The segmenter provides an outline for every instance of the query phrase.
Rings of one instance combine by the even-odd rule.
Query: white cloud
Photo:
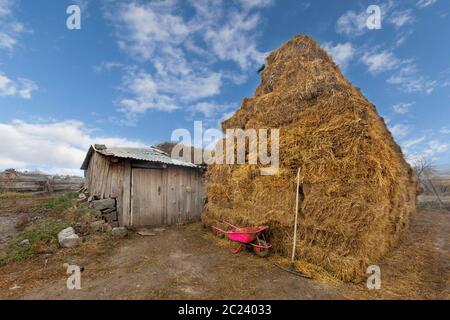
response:
[[[266,7],[270,6],[273,4],[274,0],[239,0],[243,7],[244,8],[248,9]]]
[[[446,159],[446,154],[450,153],[450,143],[446,142],[443,142],[436,138],[432,138],[434,134],[429,135],[427,136],[423,136],[413,139],[402,142],[401,145],[402,149],[406,156],[407,160],[412,164],[416,159],[423,158],[429,159],[433,161],[437,161],[441,159]]]
[[[369,30],[367,26],[367,21],[370,15],[365,9],[358,12],[352,10],[348,11],[341,16],[339,18],[336,25],[336,31],[337,33],[346,35],[352,37],[364,35]],[[392,25],[397,29],[412,23],[415,21],[412,10],[394,10],[394,8],[398,7],[398,3],[390,0],[385,3],[379,5],[381,10],[382,26],[386,22]]]
[[[341,68],[345,68],[348,64],[351,59],[354,58],[356,50],[350,42],[343,43],[339,43],[335,45],[332,45],[334,44],[329,42],[323,44],[323,48],[332,56],[335,61]]]
[[[9,0],[0,0],[0,18],[7,16],[8,16],[11,14],[11,10],[10,5],[11,7],[11,1]]]
[[[236,11],[229,16],[229,22],[222,26],[223,27],[218,26],[214,28],[207,28],[205,35],[205,39],[213,51],[220,60],[236,62],[242,69],[248,69],[256,63],[260,65],[264,62],[265,57],[267,54],[259,51],[256,47],[256,43],[250,40],[248,33],[258,26],[260,18],[258,14],[246,15]]]
[[[409,24],[412,24],[415,20],[415,19],[412,13],[412,10],[408,9],[410,10],[397,11],[393,12],[389,18],[388,21],[390,23],[397,29]]]
[[[397,48],[398,47],[402,45],[402,44],[406,42],[406,41],[413,33],[413,31],[412,30],[408,30],[406,31],[398,32],[396,35],[396,39],[395,39]]]
[[[387,79],[387,83],[398,86],[403,91],[408,93],[417,92],[421,92],[427,94],[431,94],[438,85],[439,84],[435,81],[427,78],[419,74],[416,65],[411,61],[404,61],[399,69],[392,76]]]
[[[100,73],[106,71],[111,71],[111,70],[116,68],[117,69],[125,68],[127,67],[123,64],[119,62],[115,61],[104,61],[99,64],[94,66],[93,65],[93,70],[98,73]]]
[[[433,140],[428,143],[428,148],[424,151],[424,155],[428,157],[431,157],[436,155],[437,154],[445,153],[445,152],[449,151],[450,147],[450,144],[448,143],[443,143],[438,140]]]
[[[13,14],[13,10],[14,2],[10,0],[0,0],[0,49],[4,49],[11,50],[17,45],[19,39],[22,34],[28,31],[22,23],[17,20]]]
[[[361,60],[368,68],[371,73],[376,74],[394,69],[399,65],[399,61],[391,51],[385,51],[373,53],[366,53],[362,56]]]
[[[38,86],[31,80],[24,78],[18,78],[17,80],[13,80],[4,74],[0,72],[0,97],[19,97],[25,99],[31,99],[32,95],[32,92],[37,90]]]
[[[80,173],[79,169],[90,145],[96,143],[104,144],[111,146],[144,147],[143,143],[122,138],[94,135],[95,131],[89,129],[82,123],[78,121],[68,121],[45,123],[30,123],[19,120],[15,120],[9,123],[0,123],[0,151],[0,171],[7,168],[34,169],[38,168],[42,171],[53,173]]]
[[[119,42],[120,46],[125,50],[131,50],[131,53],[140,58],[146,60],[152,58],[155,51],[159,45],[179,45],[185,40],[190,31],[183,18],[172,13],[169,3],[173,3],[173,0],[164,2],[150,3],[146,5],[135,3],[130,3],[122,6],[119,16],[119,21],[123,23],[125,27],[126,35]]]
[[[215,117],[219,114],[223,114],[232,107],[229,105],[220,104],[216,104],[211,102],[202,102],[197,104],[196,104],[188,108],[193,114],[197,114],[198,113],[202,114],[207,118],[211,118]]]
[[[191,10],[186,14],[185,10],[186,2],[182,7],[180,0],[167,0],[142,3],[136,1],[126,4],[122,3],[118,4],[118,15],[105,14],[113,23],[116,28],[119,46],[128,54],[142,64],[134,67],[120,67],[125,72],[122,87],[127,96],[118,99],[119,109],[130,120],[136,120],[136,116],[149,110],[170,111],[181,109],[188,111],[189,107],[206,98],[210,98],[220,93],[224,80],[242,84],[244,76],[239,74],[217,69],[217,60],[235,62],[243,73],[250,68],[256,68],[263,63],[265,55],[257,49],[255,34],[261,19],[257,10],[271,5],[273,1],[263,0],[246,0],[236,1],[237,7],[225,8],[223,1],[201,0],[191,0],[187,2]],[[109,67],[100,65],[97,70],[102,70]]]
[[[419,137],[421,138],[411,139],[413,140],[408,140],[402,143],[402,148],[404,148],[404,150],[409,150],[410,148],[420,144],[425,141],[426,138],[424,137]]]
[[[419,0],[416,4],[417,7],[422,9],[434,4],[438,1],[436,0]]]
[[[344,34],[350,36],[356,36],[364,34],[367,30],[367,20],[369,16],[365,11],[358,13],[354,11],[348,11],[339,18],[337,22],[336,29],[337,33]]]
[[[202,50],[205,43],[201,43],[200,39],[206,42],[208,51],[212,50],[219,59],[233,61],[239,64],[240,68],[246,68],[256,63],[261,63],[265,54],[257,50],[253,34],[260,21],[260,15],[256,13],[250,13],[247,9],[264,7],[270,5],[273,1],[263,0],[240,0],[241,7],[225,10],[222,1],[200,0],[187,2],[194,8],[194,15],[189,19],[185,18],[177,0],[169,0],[144,4],[134,2],[120,6],[120,13],[118,17],[110,17],[116,24],[120,34],[119,45],[128,52],[138,58],[147,61],[159,55],[158,50],[160,46],[184,49],[184,44],[188,44],[191,49],[196,48]]]
[[[450,134],[450,128],[446,127],[444,127],[440,129],[440,133],[445,134]]]
[[[396,124],[394,125],[389,127],[390,130],[394,137],[398,138],[402,138],[406,137],[409,133],[410,131],[410,127],[406,125],[402,124]]]
[[[412,103],[403,103],[403,102],[395,105],[393,105],[393,108],[396,113],[402,114],[406,114],[410,111],[410,107],[414,104]]]
[[[159,65],[160,70],[154,75],[149,74],[142,70],[129,72],[124,78],[124,89],[133,96],[120,100],[119,103],[126,114],[131,113],[131,117],[149,110],[154,110],[170,112],[179,109],[181,105],[189,102],[216,95],[220,92],[221,81],[221,75],[217,73],[212,73],[203,75],[197,75],[189,71],[183,75],[166,68],[168,66]]]

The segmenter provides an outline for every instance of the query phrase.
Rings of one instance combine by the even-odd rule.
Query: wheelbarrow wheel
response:
[[[244,248],[245,248],[245,245],[241,244],[240,244],[236,247],[234,247],[230,248],[230,252],[233,254],[237,254],[238,253]]]
[[[268,247],[268,243],[265,240],[257,238],[255,241],[255,244],[261,247],[253,247],[253,249],[256,255],[257,255],[260,257],[266,257],[269,255],[270,251],[271,250],[267,248]],[[260,248],[262,247],[266,247],[266,248]]]

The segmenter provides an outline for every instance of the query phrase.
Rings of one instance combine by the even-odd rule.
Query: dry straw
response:
[[[280,170],[277,176],[261,176],[257,165],[214,165],[209,167],[207,174],[207,191],[209,200],[203,219],[206,224],[216,224],[224,218],[234,224],[251,225],[269,225],[272,231],[271,240],[277,253],[288,256],[292,246],[293,210],[295,203],[295,180],[297,169],[301,168],[301,180],[302,192],[298,231],[297,258],[317,265],[343,280],[359,281],[365,274],[366,267],[377,262],[397,241],[407,227],[411,214],[415,213],[416,193],[416,181],[397,144],[373,105],[343,77],[339,69],[329,56],[310,36],[297,36],[267,57],[267,65],[262,74],[262,81],[252,98],[246,98],[235,115],[223,123],[223,128],[261,129],[280,128]]]

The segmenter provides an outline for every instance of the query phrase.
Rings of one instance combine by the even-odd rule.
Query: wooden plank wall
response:
[[[161,183],[162,200],[162,211],[161,224],[170,225],[200,219],[204,201],[204,184],[202,172],[188,168],[170,166],[167,168],[161,168],[162,179]],[[146,192],[138,191],[147,188],[141,182],[146,180],[135,176],[140,174],[144,174],[142,170],[151,170],[156,171],[156,169],[133,169],[133,179],[132,183],[133,187],[132,201],[136,206],[139,202],[139,206],[144,207],[151,206],[151,204],[142,204],[147,199],[135,199],[135,197],[143,197]],[[147,220],[135,216],[141,212],[140,208],[132,208],[133,214],[133,222]],[[157,188],[158,186],[149,183],[148,188]],[[152,214],[150,209],[147,214]],[[134,185],[139,183],[139,186]]]
[[[126,161],[116,160],[118,162],[112,162],[109,158],[94,152],[91,158],[88,169],[85,172],[85,186],[88,190],[91,196],[96,196],[100,198],[115,198],[117,201],[117,207],[119,218],[123,217],[123,206],[124,184],[124,179],[126,172]]]
[[[164,190],[166,190],[165,213],[165,224],[174,224],[199,219],[203,208],[204,200],[204,186],[203,175],[197,170],[180,167],[170,167],[166,170],[166,176]]]
[[[192,220],[200,219],[204,203],[205,191],[203,175],[199,170],[181,167],[170,166],[166,168],[161,168],[162,172],[163,216],[163,224],[174,224]],[[132,167],[137,165],[127,160],[120,160],[116,163],[111,162],[109,158],[94,152],[91,158],[89,166],[85,173],[85,184],[90,194],[103,198],[116,198],[117,202],[117,207],[120,224],[130,226],[132,222],[131,220],[132,204],[131,194],[132,178]],[[141,168],[146,165],[138,162],[138,167]],[[140,188],[145,188],[145,186],[140,186]]]

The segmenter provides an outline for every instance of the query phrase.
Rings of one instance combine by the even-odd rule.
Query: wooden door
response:
[[[153,226],[160,225],[164,223],[163,201],[164,197],[163,193],[165,188],[163,188],[163,170],[155,169],[142,169],[132,168],[132,188],[131,200],[132,206],[131,210],[132,220],[132,226],[137,227]]]

